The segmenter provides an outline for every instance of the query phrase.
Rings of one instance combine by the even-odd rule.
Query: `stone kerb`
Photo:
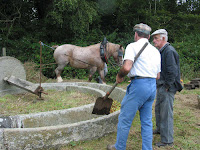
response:
[[[33,128],[27,128],[19,129],[21,128],[9,129],[4,129],[4,145],[10,150],[19,150],[24,149],[22,150],[37,149],[46,149],[51,148],[55,149],[72,141],[76,141],[85,140],[101,137],[105,135],[106,134],[116,131],[117,118],[118,114],[116,111],[112,116],[112,117],[108,115],[108,116],[101,117],[94,119],[71,124],[54,126],[47,127]]]
[[[53,86],[53,87],[57,87],[57,91],[58,90],[63,86],[84,86],[93,88],[101,90],[105,92],[109,91],[111,87],[110,85],[102,84],[95,83],[85,82],[64,82],[62,83],[43,83],[42,86],[44,86],[46,88]],[[114,98],[112,99],[119,101],[117,102],[121,102],[124,96],[125,96],[126,90],[125,90],[121,88],[115,87],[115,88],[112,93],[111,93],[109,97]]]
[[[111,86],[103,84],[94,83],[82,82],[78,82],[75,84],[77,84],[81,86],[86,86],[94,88],[98,88],[98,89],[103,91],[106,92],[110,90]],[[111,93],[109,97],[114,98],[112,99],[119,101],[117,102],[121,102],[124,96],[125,96],[126,90],[125,90],[121,88],[115,87],[115,88],[112,93]]]
[[[89,119],[91,120],[86,120],[69,124],[65,124],[49,126],[32,128],[10,128],[0,129],[0,144],[0,148],[13,150],[20,149],[38,149],[57,148],[62,145],[67,144],[72,141],[77,141],[96,138],[101,137],[106,134],[116,131],[116,127],[119,113],[119,111],[114,112],[108,115],[99,116],[95,115],[96,117]],[[107,92],[111,87],[111,86],[93,83],[77,82],[79,83],[45,83],[41,85],[45,89],[58,87],[58,90],[65,89],[70,89],[66,86],[83,86],[100,90]],[[110,96],[112,99],[121,101],[121,100],[125,94],[125,90],[116,87]],[[89,104],[92,106],[91,109],[93,108],[93,104]],[[3,134],[3,139],[1,136]]]
[[[67,109],[50,111],[46,112],[35,113],[31,114],[23,115],[10,116],[10,117],[12,121],[12,128],[33,128],[49,126],[53,126],[66,124],[70,124],[78,122],[92,119],[98,117],[97,115],[93,115],[91,112],[94,105],[94,103],[86,105],[84,105],[79,107]],[[44,89],[53,89],[57,90],[58,89],[62,91],[78,91],[82,93],[87,93],[95,96],[96,97],[101,97],[105,95],[105,92],[104,92],[100,90],[89,87],[81,86],[64,85],[62,86],[49,86],[45,87],[43,86]]]

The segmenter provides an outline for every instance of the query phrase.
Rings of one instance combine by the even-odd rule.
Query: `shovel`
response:
[[[92,114],[102,115],[106,114],[106,115],[110,114],[110,110],[112,105],[113,99],[109,98],[108,97],[117,85],[118,84],[116,81],[115,83],[112,87],[106,94],[104,97],[99,97],[97,98],[93,109]]]

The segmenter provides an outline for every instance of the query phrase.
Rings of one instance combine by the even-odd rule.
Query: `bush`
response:
[[[173,44],[172,44],[175,48],[179,54],[180,58],[180,60],[181,74],[183,79],[189,79],[196,78],[200,76],[200,40],[200,35],[196,34],[189,34],[191,35],[186,35],[182,38],[182,42],[176,42]]]
[[[180,59],[181,75],[182,79],[186,79],[190,80],[190,79],[199,77],[200,75],[200,34],[191,34],[183,36],[181,42],[176,42],[172,44],[180,55]],[[14,57],[18,59],[23,63],[29,61],[34,62],[39,69],[40,63],[40,45],[38,40],[33,38],[29,35],[25,35],[22,39],[8,41],[7,46],[7,55]],[[48,47],[55,45],[60,45],[63,43],[46,43],[43,41],[46,45],[42,47],[42,72],[46,77],[51,78],[55,78],[56,76],[54,71],[57,66],[53,57],[54,50]],[[108,41],[113,40],[110,42],[122,44],[124,48],[131,42],[133,42],[133,37],[132,33],[117,33],[116,31],[106,36]],[[88,79],[89,74],[89,70],[83,69],[76,69],[69,66],[66,66],[62,74],[62,77],[67,78],[71,78]],[[74,45],[85,46],[95,44],[103,40],[103,35],[99,32],[94,31],[84,39],[76,39],[73,44],[76,42],[78,43]],[[106,77],[106,82],[115,82],[115,78],[118,71],[120,67],[114,65],[114,60],[109,58],[108,69],[108,73]],[[91,35],[94,35],[93,40],[98,42],[89,43]],[[92,78],[95,79],[100,75],[96,72]],[[126,76],[125,81],[129,80]],[[99,39],[99,41],[96,40]]]

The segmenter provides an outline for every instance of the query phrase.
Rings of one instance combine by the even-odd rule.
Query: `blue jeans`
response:
[[[131,81],[127,88],[125,97],[123,99],[121,105],[121,109],[120,114],[118,119],[117,136],[117,140],[115,144],[116,149],[119,150],[125,150],[126,148],[126,144],[130,128],[137,111],[139,110],[141,123],[142,146],[142,150],[152,150],[152,142],[153,138],[152,129],[152,105],[155,98],[156,92],[156,79],[150,78],[145,78],[143,79],[135,79]]]
[[[174,98],[175,92],[166,91],[165,87],[164,86],[160,86],[162,87],[157,88],[157,94],[155,107],[156,125],[157,128],[156,129],[159,133],[160,131],[161,141],[161,142],[166,143],[171,143],[174,141],[173,136],[174,131],[173,130],[173,108]]]

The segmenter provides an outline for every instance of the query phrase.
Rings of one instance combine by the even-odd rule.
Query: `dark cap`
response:
[[[147,25],[142,23],[139,24],[136,24],[133,29],[133,31],[138,31],[144,33],[148,35],[150,35],[151,29],[152,28]]]

